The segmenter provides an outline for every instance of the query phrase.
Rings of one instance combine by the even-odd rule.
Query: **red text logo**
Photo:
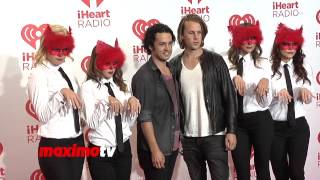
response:
[[[189,3],[192,4],[193,0],[188,0]],[[202,0],[198,0],[197,4],[198,3],[199,4]]]
[[[320,9],[316,14],[316,19],[319,24],[320,24]]]
[[[39,121],[39,120],[36,114],[33,106],[30,100],[29,99],[26,103],[25,108],[28,114],[34,118],[35,120]]]
[[[229,20],[229,25],[233,26],[238,25],[242,23],[246,23],[255,24],[255,17],[254,19],[253,15],[249,14],[245,14],[245,15],[241,17],[241,16],[236,14],[232,16],[231,16]]]
[[[146,21],[139,19],[140,20],[136,20],[133,24],[132,29],[134,34],[141,40],[143,40],[145,31],[147,30],[147,28],[155,24],[159,23],[160,22],[156,19],[152,19],[146,22]]]
[[[320,85],[320,71],[319,71],[316,76],[316,80],[319,85]]]
[[[1,157],[3,150],[3,146],[1,142],[0,144],[0,155]]]
[[[90,8],[91,6],[90,0],[82,0],[82,2]],[[102,0],[96,0],[95,4],[96,2],[96,7],[100,6],[100,4],[104,1]]]
[[[90,60],[90,56],[87,56],[84,58],[83,59],[81,62],[81,69],[84,70],[82,71],[86,73],[88,69]]]
[[[21,35],[22,39],[32,47],[35,49],[36,49],[36,41],[40,39],[40,38],[47,26],[47,24],[44,24],[38,27],[32,24],[27,24],[29,25],[24,26],[21,31]]]
[[[73,144],[72,147],[40,147],[38,156],[43,158],[52,157],[52,156],[57,157],[96,157],[100,155],[100,148],[98,147],[92,147],[78,146],[75,144]]]
[[[36,170],[30,175],[30,180],[45,180],[45,178],[43,174],[40,169]]]

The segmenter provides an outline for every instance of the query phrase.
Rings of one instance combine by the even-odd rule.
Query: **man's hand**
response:
[[[236,147],[237,142],[236,135],[232,133],[227,133],[225,137],[225,142],[226,150],[230,151],[235,149]]]
[[[157,149],[151,152],[152,163],[154,167],[158,169],[165,168],[165,157],[163,153],[162,153],[160,149]]]

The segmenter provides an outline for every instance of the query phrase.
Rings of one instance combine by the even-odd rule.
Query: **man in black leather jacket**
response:
[[[208,164],[212,180],[227,180],[229,175],[228,160],[227,150],[233,150],[236,145],[236,121],[237,107],[236,96],[232,82],[229,75],[229,71],[222,57],[215,53],[202,48],[204,44],[204,39],[207,33],[207,27],[204,21],[198,15],[190,14],[181,19],[178,29],[178,39],[180,47],[185,51],[173,58],[170,62],[170,67],[175,77],[178,81],[180,92],[180,96],[184,117],[180,124],[183,135],[182,142],[184,160],[188,166],[188,170],[192,180],[206,180],[206,161]]]

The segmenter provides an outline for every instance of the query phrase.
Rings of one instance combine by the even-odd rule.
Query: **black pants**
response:
[[[210,172],[212,180],[228,180],[229,175],[228,160],[228,155],[225,149],[225,135],[211,135],[213,136],[201,137],[182,137],[183,156],[188,168],[189,174],[192,180],[207,180],[207,173],[206,162],[207,162]]]
[[[257,177],[257,180],[269,180],[271,179],[270,175],[269,164],[271,148],[273,136],[273,122],[272,117],[268,109],[264,111],[260,111],[249,113],[245,113],[242,118],[238,119],[238,124],[237,143],[236,150],[232,151],[232,155],[237,174],[237,180],[250,180],[250,169],[251,149],[253,146],[254,154],[254,160]]]
[[[124,152],[119,152],[117,148],[112,157],[108,157],[106,152],[106,156],[104,157],[97,156],[97,157],[87,157],[90,173],[93,180],[130,180],[132,157],[130,142],[128,139],[124,144]],[[98,147],[94,145],[90,143],[88,147]]]
[[[309,126],[304,116],[296,119],[296,127],[288,127],[287,122],[274,121],[275,134],[272,146],[271,161],[272,167],[276,180],[288,180],[289,178],[292,180],[304,180],[304,168],[306,160],[308,149],[310,134]]]
[[[44,157],[38,156],[39,166],[46,179],[47,180],[80,180],[82,173],[84,161],[84,157],[57,157],[54,155],[50,157]],[[47,138],[41,137],[38,150],[38,155],[42,147],[49,147],[53,148],[60,147],[64,147],[66,148],[71,147],[75,144],[78,147],[84,147],[84,139],[82,133],[79,137],[75,138],[61,139]]]
[[[155,168],[152,163],[151,154],[149,151],[138,149],[138,155],[139,163],[144,172],[145,176],[145,180],[171,180],[172,175],[173,173],[178,151],[171,152],[173,153],[165,156],[165,168],[159,169]]]

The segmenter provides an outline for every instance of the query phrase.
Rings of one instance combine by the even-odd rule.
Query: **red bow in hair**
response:
[[[70,54],[74,48],[74,40],[71,33],[71,29],[69,26],[69,33],[68,31],[67,35],[59,34],[52,31],[50,26],[48,25],[43,35],[44,37],[43,45],[47,50],[49,53],[52,52],[57,51],[62,52],[66,56]]]
[[[300,47],[301,47],[304,41],[302,34],[303,29],[302,26],[298,29],[294,30],[281,23],[278,26],[277,30],[275,34],[276,34],[275,43],[278,44],[286,43],[291,42],[295,43]]]
[[[121,68],[124,63],[125,59],[125,55],[121,49],[118,44],[118,40],[116,38],[115,43],[115,47],[113,47],[109,45],[104,42],[99,40],[97,41],[95,53],[96,53],[96,66],[99,70],[103,71],[102,70],[110,69],[112,67],[116,68],[117,69]]]
[[[263,39],[262,33],[260,29],[259,22],[258,20],[255,25],[244,26],[242,25],[236,25],[228,26],[228,29],[232,36],[232,45],[236,47],[236,48],[240,48],[242,43],[247,40],[251,38],[255,38],[257,46],[258,45],[260,45]]]

